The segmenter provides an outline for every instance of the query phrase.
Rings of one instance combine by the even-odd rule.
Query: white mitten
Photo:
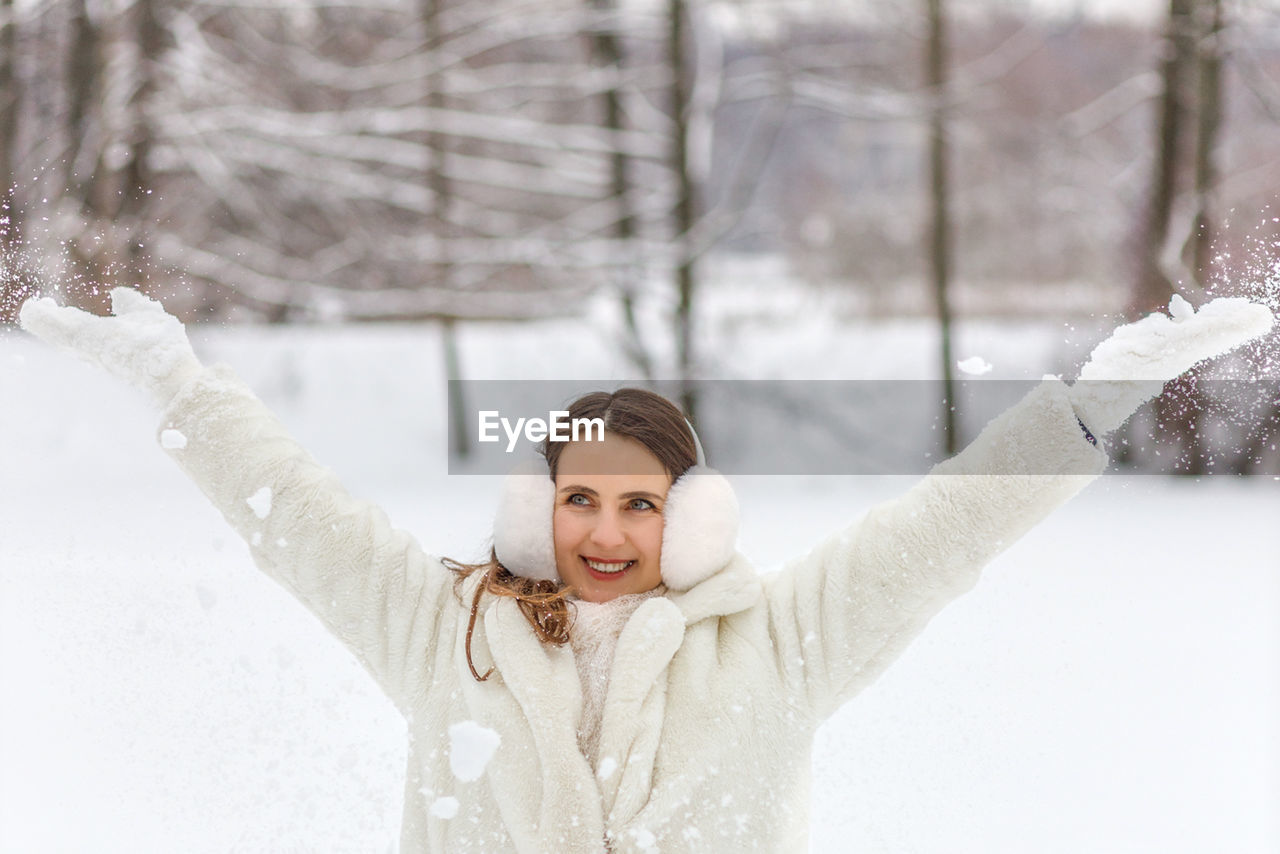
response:
[[[69,350],[150,394],[162,407],[167,405],[186,381],[202,369],[180,321],[165,311],[160,303],[130,288],[118,287],[110,292],[113,316],[100,317],[76,308],[60,306],[49,297],[28,300],[19,311],[20,327],[52,345]]]
[[[1090,431],[1100,436],[1114,431],[1145,402],[1161,394],[1164,383],[1175,378],[1199,362],[1226,352],[1269,332],[1275,319],[1268,308],[1241,298],[1218,298],[1196,311],[1177,294],[1170,303],[1171,316],[1157,311],[1135,322],[1119,327],[1093,350],[1076,383],[1070,388],[1070,399],[1078,417]]]

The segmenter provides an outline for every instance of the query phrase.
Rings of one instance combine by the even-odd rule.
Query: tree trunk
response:
[[[77,272],[64,280],[65,298],[70,304],[102,314],[109,310],[108,292],[118,271],[114,233],[108,227],[114,217],[116,200],[108,185],[103,163],[104,133],[103,111],[105,78],[104,32],[91,16],[87,0],[73,0],[71,21],[72,35],[67,62],[68,99],[66,120],[67,152],[64,182],[67,195],[80,203],[81,225],[65,243],[68,255]]]
[[[955,409],[956,403],[952,348],[952,321],[949,299],[952,256],[950,212],[950,182],[948,174],[948,113],[950,109],[947,82],[946,32],[941,0],[926,0],[928,23],[928,39],[926,55],[926,83],[929,101],[929,150],[928,157],[930,204],[930,221],[927,241],[931,280],[940,333],[941,374],[943,385],[942,413],[944,448],[946,456],[953,455],[959,448]]]
[[[154,182],[149,164],[154,138],[154,131],[150,115],[150,103],[156,89],[156,69],[163,46],[163,33],[157,18],[157,7],[162,0],[134,0],[133,15],[133,29],[137,51],[134,87],[129,104],[130,134],[127,159],[122,171],[122,185],[119,200],[119,223],[130,232],[125,253],[131,277],[139,284],[147,282],[149,267],[143,259],[144,249],[145,217]]]
[[[16,212],[14,204],[14,189],[16,185],[18,113],[20,99],[16,69],[16,13],[13,0],[0,0],[0,208],[0,251],[4,250],[16,235]]]
[[[16,70],[16,11],[12,0],[0,0],[0,325],[15,321],[17,310],[26,297],[26,287],[13,267],[20,240],[19,229],[19,212],[15,196],[17,180],[17,148],[18,114],[20,99]]]
[[[1149,198],[1138,251],[1138,271],[1127,312],[1131,320],[1165,306],[1172,295],[1173,286],[1162,268],[1161,257],[1168,238],[1174,198],[1177,196],[1186,112],[1186,90],[1194,59],[1193,15],[1195,0],[1170,0],[1161,72],[1163,86],[1158,115],[1155,157]]]
[[[690,239],[695,217],[695,188],[688,157],[689,137],[688,111],[691,98],[691,72],[685,52],[685,31],[687,8],[685,0],[669,0],[668,58],[671,66],[670,100],[674,127],[671,146],[671,164],[677,184],[677,198],[674,214],[675,245],[677,254],[676,281],[678,298],[675,321],[676,329],[677,366],[681,389],[681,406],[689,419],[696,424],[696,394],[693,383],[695,368],[695,355],[693,351],[693,302],[696,285],[693,254]]]
[[[445,248],[443,253],[445,257],[440,273],[442,284],[452,284],[452,270],[447,258],[447,242],[452,233],[450,225],[452,190],[447,174],[447,165],[449,141],[447,135],[433,128],[426,133],[426,141],[429,158],[426,170],[427,184],[431,194],[432,211],[430,229]],[[440,21],[444,0],[422,0],[422,20],[425,39],[424,52],[430,64],[430,69],[426,77],[425,103],[428,109],[434,111],[443,110],[447,105],[444,74],[437,61],[441,53],[444,39]]]
[[[149,158],[154,136],[149,114],[149,102],[155,91],[155,70],[163,45],[163,33],[157,18],[159,0],[134,0],[134,32],[138,53],[134,87],[130,103],[131,136],[127,161],[123,169],[124,189],[120,211],[127,215],[137,215],[145,206],[146,193],[152,186],[152,177],[149,167]]]
[[[1212,220],[1213,194],[1218,180],[1214,155],[1221,118],[1222,85],[1221,76],[1224,50],[1223,37],[1224,22],[1222,0],[1201,0],[1201,31],[1197,40],[1198,54],[1197,97],[1197,128],[1194,173],[1196,213],[1190,238],[1190,267],[1202,289],[1210,283],[1213,274],[1212,253],[1214,226]]]
[[[426,169],[426,179],[431,195],[432,214],[429,220],[428,229],[441,246],[440,261],[435,267],[437,279],[433,286],[451,290],[455,283],[455,268],[450,257],[450,241],[454,233],[451,223],[452,189],[446,170],[449,144],[448,135],[433,129],[428,131],[426,141],[430,159]],[[441,320],[441,332],[451,426],[451,452],[462,459],[470,455],[471,444],[465,421],[465,398],[456,338],[456,317],[446,315]],[[447,105],[444,74],[438,63],[444,39],[440,21],[444,0],[422,0],[421,15],[425,40],[424,51],[431,66],[426,78],[425,102],[429,110],[443,110]]]
[[[1127,318],[1131,320],[1166,307],[1175,288],[1163,268],[1162,258],[1169,235],[1174,200],[1178,193],[1183,160],[1188,81],[1194,69],[1193,11],[1196,0],[1170,0],[1159,66],[1162,88],[1156,115],[1154,154],[1146,204],[1142,212],[1134,255],[1135,273],[1125,311]],[[1134,446],[1145,446],[1148,440],[1136,441],[1133,437],[1134,418],[1113,439],[1113,458],[1122,465],[1134,460]],[[1154,402],[1157,428],[1164,433],[1171,425],[1174,414],[1162,397]]]
[[[451,443],[450,452],[463,459],[469,456],[471,449],[470,434],[468,430],[467,413],[460,361],[457,344],[455,317],[444,317],[441,322],[441,336],[445,369]]]
[[[96,25],[89,16],[86,0],[74,0],[72,11],[72,38],[67,69],[68,94],[66,130],[70,154],[65,161],[66,169],[65,187],[76,192],[86,211],[91,215],[97,212],[99,201],[95,187],[99,158],[94,145],[94,105],[98,103],[101,89],[100,34]]]
[[[615,74],[614,80],[602,93],[605,126],[616,142],[610,159],[611,195],[618,208],[612,231],[620,250],[627,253],[627,263],[618,265],[615,280],[618,290],[626,340],[625,351],[647,381],[653,378],[652,362],[638,327],[635,310],[635,302],[641,268],[633,253],[632,243],[637,233],[635,212],[632,208],[629,191],[629,157],[621,140],[624,124],[621,94]],[[623,51],[621,43],[611,24],[601,20],[593,39],[593,57],[597,68],[612,69],[620,75],[623,62]],[[617,12],[617,0],[592,0],[594,8],[601,13]]]
[[[1197,0],[1190,19],[1195,28],[1190,39],[1195,49],[1195,137],[1193,187],[1196,213],[1183,249],[1191,275],[1203,290],[1212,280],[1212,260],[1213,225],[1211,219],[1211,196],[1216,183],[1216,170],[1213,157],[1221,114],[1221,47],[1222,13],[1221,0]],[[1187,403],[1179,407],[1169,403],[1159,407],[1162,420],[1167,419],[1167,431],[1183,450],[1181,470],[1190,475],[1206,474],[1208,450],[1204,437],[1205,412],[1210,404],[1209,393],[1197,385],[1195,371],[1181,376],[1172,383],[1167,400],[1183,397]],[[1233,460],[1231,465],[1240,466],[1243,460]]]

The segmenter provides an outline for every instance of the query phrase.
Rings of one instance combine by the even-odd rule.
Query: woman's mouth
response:
[[[636,562],[635,560],[618,560],[614,561],[594,559],[582,557],[581,559],[592,577],[598,580],[612,580],[622,577],[628,569],[632,567]]]

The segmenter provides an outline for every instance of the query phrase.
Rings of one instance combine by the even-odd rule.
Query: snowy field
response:
[[[244,547],[154,443],[155,416],[138,394],[18,333],[0,333],[0,740],[0,850],[28,852],[395,851],[406,750],[404,723],[356,663],[299,604],[252,566]],[[822,728],[814,751],[813,852],[1280,852],[1280,482],[1270,478],[1185,480],[1106,476],[992,563],[977,589],[948,608],[890,671]],[[380,503],[429,550],[468,560],[484,553],[497,479],[444,475],[440,341],[432,328],[217,330],[195,336],[202,357],[231,363],[352,491]],[[836,330],[830,315],[810,310],[808,325],[781,334],[776,316],[716,333],[719,358],[740,377],[928,376],[931,331],[909,322]],[[894,477],[738,478],[745,553],[770,570],[911,481]],[[606,323],[581,322],[464,329],[462,360],[473,378],[623,377]],[[966,328],[958,356],[981,355],[1011,378],[1038,378],[1064,350],[1062,326]]]

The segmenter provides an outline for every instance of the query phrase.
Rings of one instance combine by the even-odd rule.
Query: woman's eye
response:
[[[630,508],[634,510],[641,510],[656,509],[653,503],[645,499],[635,498],[630,503]]]
[[[589,506],[590,502],[587,496],[580,493],[569,495],[568,502],[569,504],[573,504],[579,506]]]

